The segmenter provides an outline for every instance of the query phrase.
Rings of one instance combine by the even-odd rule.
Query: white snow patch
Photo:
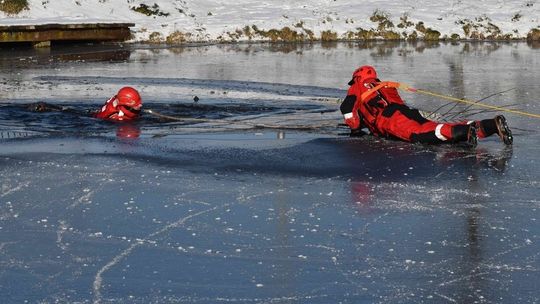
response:
[[[395,24],[394,32],[412,31],[414,26],[402,29],[397,26],[404,17],[415,25],[420,22],[444,35],[450,36],[455,33],[463,36],[463,25],[467,20],[487,26],[491,23],[497,25],[502,33],[522,38],[532,29],[539,27],[540,5],[534,5],[534,1],[510,0],[504,1],[495,0],[479,1],[435,1],[423,0],[398,2],[390,0],[369,1],[354,3],[343,0],[308,0],[298,1],[291,5],[288,1],[274,0],[239,0],[232,2],[227,2],[212,0],[188,0],[182,1],[156,0],[148,2],[150,7],[156,4],[159,15],[146,16],[133,10],[138,4],[131,1],[119,0],[53,1],[29,0],[29,10],[24,10],[16,16],[10,16],[0,11],[0,25],[29,25],[53,23],[62,24],[85,23],[135,23],[134,32],[134,40],[146,40],[154,33],[158,33],[164,38],[175,32],[191,33],[190,39],[197,41],[213,41],[223,39],[231,39],[228,33],[234,33],[253,26],[261,30],[280,29],[288,27],[301,33],[306,33],[303,28],[311,30],[316,37],[320,37],[322,31],[334,31],[340,38],[349,31],[356,32],[358,28],[369,30],[377,28],[378,23],[372,22],[369,18],[377,11],[386,16]],[[238,39],[248,39],[244,36]]]

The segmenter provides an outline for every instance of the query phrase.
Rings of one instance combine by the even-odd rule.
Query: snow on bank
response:
[[[277,0],[153,0],[149,1],[129,0],[29,0],[29,10],[25,10],[13,17],[0,12],[0,25],[59,23],[135,22],[133,41],[177,42],[192,41],[286,40],[387,38],[424,38],[433,33],[440,38],[511,39],[525,38],[531,30],[540,28],[540,3],[536,0],[478,0],[474,1],[452,0],[441,1],[421,0],[378,0],[368,1],[318,0],[289,1]],[[287,27],[287,31],[277,31]]]

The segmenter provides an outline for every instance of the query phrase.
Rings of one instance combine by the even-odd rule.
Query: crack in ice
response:
[[[136,248],[144,244],[146,240],[160,234],[173,228],[175,228],[183,224],[187,221],[191,219],[201,215],[215,210],[219,208],[219,206],[215,206],[215,207],[198,212],[185,217],[178,220],[149,235],[143,239],[139,240],[133,244],[116,256],[96,273],[93,284],[94,298],[94,303],[96,304],[100,303],[102,299],[101,292],[102,282],[103,280],[102,275],[106,272],[121,261],[121,260],[130,255],[131,252]]]
[[[26,187],[29,185],[29,182],[27,182],[19,185],[13,188],[9,189],[6,191],[0,194],[0,197],[4,197],[14,192],[21,190],[21,188]]]

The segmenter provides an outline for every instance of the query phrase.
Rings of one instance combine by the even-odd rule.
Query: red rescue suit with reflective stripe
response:
[[[116,121],[130,121],[139,117],[138,113],[132,113],[133,110],[126,107],[118,104],[117,96],[115,95],[108,100],[102,107],[100,111],[95,114],[96,119],[97,118]]]
[[[341,110],[344,116],[346,123],[353,131],[367,126],[371,133],[377,136],[400,139],[406,141],[413,142],[432,143],[453,142],[466,140],[469,127],[468,122],[456,123],[438,123],[422,117],[418,110],[410,108],[404,103],[397,90],[399,83],[387,82],[381,83],[379,79],[372,78],[362,81],[355,81],[348,90],[347,96],[341,106]],[[483,138],[483,133],[478,135]]]

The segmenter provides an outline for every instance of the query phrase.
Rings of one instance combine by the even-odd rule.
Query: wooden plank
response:
[[[66,24],[48,23],[50,24],[28,25],[0,25],[0,31],[25,31],[46,30],[55,29],[59,30],[70,29],[86,29],[109,28],[128,28],[136,25],[133,23],[88,23],[70,24]]]
[[[55,41],[64,41],[75,40],[80,41],[84,40],[103,41],[124,41],[130,39],[131,35],[130,27],[135,25],[131,23],[119,23],[113,24],[98,23],[94,24],[55,24],[33,25],[0,26],[0,42],[32,42]]]

